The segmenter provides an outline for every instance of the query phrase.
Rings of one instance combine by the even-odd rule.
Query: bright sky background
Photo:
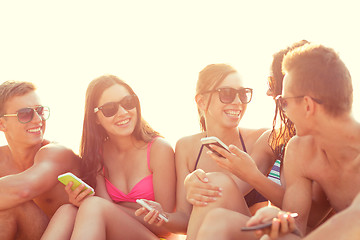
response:
[[[248,87],[254,88],[254,96],[242,121],[241,126],[254,128],[271,127],[274,110],[274,103],[266,94],[266,83],[273,53],[296,41],[304,39],[334,48],[340,55],[352,74],[354,87],[354,116],[360,120],[359,101],[359,76],[360,37],[359,30],[360,16],[357,1],[305,0],[301,1],[283,0],[243,1],[237,0],[231,1],[191,0],[173,1],[169,0],[119,1],[0,1],[0,82],[11,80],[32,81],[37,85],[43,104],[51,107],[51,115],[47,125],[46,138],[58,141],[78,152],[82,128],[85,91],[89,82],[100,75],[107,73],[117,75],[131,85],[140,99],[144,118],[174,146],[178,138],[199,132],[198,118],[194,97],[198,72],[209,63],[227,63],[233,65],[242,74]],[[7,143],[1,133],[0,144]]]

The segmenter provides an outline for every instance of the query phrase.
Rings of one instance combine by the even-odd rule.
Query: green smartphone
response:
[[[73,182],[73,184],[71,188],[73,190],[75,190],[79,185],[84,184],[85,186],[86,187],[82,190],[91,189],[91,192],[88,194],[92,194],[95,193],[94,189],[89,185],[73,174],[74,173],[68,172],[68,173],[62,174],[58,176],[58,180],[66,186],[69,182]]]

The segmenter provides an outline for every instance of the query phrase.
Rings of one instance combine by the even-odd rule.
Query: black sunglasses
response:
[[[126,96],[119,101],[117,102],[112,102],[106,103],[103,105],[99,107],[94,108],[94,113],[96,113],[100,110],[101,110],[104,116],[107,117],[111,117],[115,115],[118,111],[119,107],[120,104],[125,110],[130,110],[136,107],[137,103],[138,103],[138,99],[136,95],[129,95],[127,96]]]
[[[277,104],[282,111],[285,112],[287,108],[288,104],[288,99],[292,99],[301,98],[305,97],[305,95],[299,96],[287,97],[283,97],[280,95],[278,95],[275,99]],[[319,104],[322,104],[322,102],[321,100],[316,98],[310,97],[312,100]]]
[[[248,88],[242,88],[238,89],[230,88],[220,88],[218,89],[217,89],[205,92],[203,93],[218,92],[219,94],[219,99],[222,103],[227,104],[232,103],[235,99],[237,94],[239,97],[240,101],[244,104],[246,104],[250,102],[252,98],[253,90],[254,89]]]
[[[40,116],[43,121],[47,120],[48,119],[50,115],[50,111],[49,107],[41,106],[36,106],[38,107],[30,108],[32,107],[23,108],[19,110],[14,114],[7,114],[0,116],[3,117],[12,117],[16,116],[17,117],[19,122],[24,124],[30,122],[34,117],[34,113],[36,112],[38,116]]]

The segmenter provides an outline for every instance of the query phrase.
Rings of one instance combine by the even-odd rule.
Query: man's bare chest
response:
[[[50,217],[54,214],[57,209],[57,208],[66,203],[68,203],[68,196],[64,189],[64,185],[60,183],[57,183],[51,190],[44,193],[35,198],[34,201],[46,214]]]
[[[313,173],[313,180],[317,182],[321,187],[326,195],[328,200],[332,206],[338,211],[342,210],[349,206],[356,195],[360,190],[360,173],[352,170],[337,169],[329,168],[321,168],[317,174]]]

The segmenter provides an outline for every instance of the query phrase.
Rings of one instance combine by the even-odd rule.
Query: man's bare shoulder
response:
[[[299,149],[300,148],[305,150],[306,149],[310,150],[314,148],[316,144],[314,137],[310,135],[306,135],[308,136],[295,136],[290,139],[287,145],[287,148],[295,148]]]
[[[37,153],[35,157],[35,162],[40,161],[44,161],[48,160],[53,161],[64,161],[62,162],[71,161],[75,161],[73,160],[80,162],[80,157],[73,152],[73,150],[61,144],[54,142],[47,142],[46,145],[42,146]]]
[[[316,152],[317,147],[315,139],[311,136],[307,136],[295,136],[290,139],[286,147],[285,154],[285,160],[288,162],[292,160],[296,161],[298,163],[304,163],[313,158]],[[301,161],[297,161],[296,159],[301,159]]]

